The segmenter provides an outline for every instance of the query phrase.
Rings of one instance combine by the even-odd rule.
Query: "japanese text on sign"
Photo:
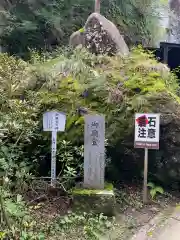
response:
[[[50,112],[45,112],[43,115],[43,130],[52,132],[52,138],[51,157],[51,185],[54,186],[55,186],[56,174],[56,158],[57,136],[57,132],[64,131],[65,129],[66,116],[64,113],[56,111],[48,111]]]
[[[47,112],[43,114],[43,125],[44,131],[56,131],[56,132],[60,131],[64,131],[65,129],[65,127],[66,117],[64,113],[53,111],[49,111],[51,112]]]
[[[94,146],[98,146],[99,138],[98,130],[99,124],[99,123],[95,121],[93,122],[92,122],[91,126],[91,130],[92,144]]]
[[[105,118],[104,116],[96,115],[85,115],[84,137],[84,186],[85,188],[96,189],[104,189],[104,179],[105,159],[105,148],[104,144],[105,140]]]
[[[146,148],[159,149],[159,123],[160,125],[159,118],[159,114],[136,114],[135,119],[135,147],[138,148]]]

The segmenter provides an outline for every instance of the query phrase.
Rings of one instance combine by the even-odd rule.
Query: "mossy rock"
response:
[[[1,53],[0,60],[2,67],[0,73],[2,83],[3,97],[1,114],[2,122],[5,122],[4,128],[9,127],[7,139],[8,139],[7,145],[12,142],[20,141],[18,145],[26,146],[25,156],[30,160],[39,159],[43,156],[45,160],[39,162],[40,164],[45,161],[49,164],[49,157],[46,151],[50,152],[49,148],[50,134],[42,133],[42,114],[48,110],[56,109],[67,113],[66,130],[64,133],[58,134],[57,145],[57,164],[59,162],[62,151],[61,146],[62,140],[70,141],[73,146],[81,146],[84,142],[84,114],[101,114],[105,115],[106,127],[106,139],[108,155],[111,159],[106,166],[106,174],[110,181],[133,180],[131,178],[142,179],[143,164],[144,154],[143,150],[134,149],[134,115],[138,112],[152,112],[161,114],[160,129],[160,151],[149,151],[149,175],[156,179],[151,179],[152,182],[157,179],[167,186],[177,183],[177,187],[180,182],[180,122],[179,118],[180,114],[180,105],[179,88],[177,78],[168,70],[166,66],[157,62],[150,53],[148,54],[140,48],[135,48],[128,57],[113,56],[113,57],[93,55],[84,49],[77,49],[72,53],[63,53],[56,59],[51,60],[31,66],[30,64],[24,69],[24,63],[19,65],[18,71],[14,72],[16,61]],[[9,88],[7,83],[10,76],[16,84],[17,79],[23,79],[16,91],[11,93],[12,99],[6,99],[9,93]],[[82,157],[78,163],[71,162],[73,167],[81,166]],[[20,101],[17,98],[17,94],[26,101]],[[33,143],[27,145],[27,138]],[[20,74],[22,75],[22,68],[24,78],[19,78]],[[19,141],[21,133],[23,128],[24,132]],[[13,122],[19,127],[15,129]],[[9,107],[16,110],[9,111]],[[7,89],[6,95],[4,90],[3,89]],[[31,74],[27,73],[33,70]],[[28,76],[26,79],[26,71]],[[41,165],[41,169],[45,168]]]
[[[105,115],[106,125],[106,137],[108,144],[109,155],[111,159],[111,163],[106,169],[110,181],[122,180],[126,179],[131,181],[134,178],[142,179],[143,163],[143,150],[134,149],[134,115],[138,112],[145,112],[160,113],[161,117],[160,125],[160,151],[150,151],[149,156],[151,164],[149,170],[152,176],[169,186],[175,182],[180,182],[180,156],[179,152],[180,138],[179,130],[180,128],[179,114],[180,110],[179,85],[176,77],[165,65],[157,62],[151,53],[144,52],[140,46],[132,50],[130,56],[123,58],[119,56],[110,57],[106,56],[97,56],[90,53],[83,49],[76,49],[71,56],[65,56],[60,59],[58,63],[53,59],[54,67],[52,71],[58,76],[52,86],[48,86],[47,92],[41,94],[41,102],[45,109],[55,108],[61,111],[65,110],[68,112],[66,128],[66,132],[58,136],[60,142],[63,138],[74,143],[72,144],[83,144],[84,140],[84,122],[83,115],[87,113],[92,114],[101,114]],[[84,110],[80,113],[79,109]]]
[[[73,202],[73,210],[79,212],[92,212],[98,214],[102,213],[107,216],[111,216],[115,215],[115,206],[116,202],[112,184],[106,184],[104,190],[89,189],[79,188],[75,188],[72,190]]]

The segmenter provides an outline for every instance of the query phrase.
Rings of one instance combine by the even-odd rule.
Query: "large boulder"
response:
[[[85,46],[92,52],[98,54],[109,54],[111,55],[119,53],[121,55],[125,55],[129,54],[129,50],[123,38],[120,34],[119,31],[115,25],[110,21],[103,16],[97,13],[92,13],[88,18],[86,23],[85,26]]]
[[[97,13],[92,13],[88,18],[84,27],[83,32],[79,31],[74,32],[71,36],[70,39],[70,46],[74,47],[74,48],[80,45],[87,48],[90,52],[97,54],[105,54],[112,55],[119,54],[123,56],[123,55],[127,55],[129,54],[129,50],[127,45],[124,40],[124,39],[115,25],[110,21],[103,16]]]
[[[84,46],[85,44],[84,33],[80,31],[77,31],[73,33],[70,37],[70,43],[69,41],[70,46],[74,47],[74,48],[78,46]]]
[[[158,73],[160,76],[165,77],[169,76],[170,74],[170,70],[167,65],[160,63],[155,63],[153,64],[151,60],[148,60],[144,62],[137,63],[135,68],[137,71],[141,69],[141,71],[148,71],[149,73],[151,72]]]

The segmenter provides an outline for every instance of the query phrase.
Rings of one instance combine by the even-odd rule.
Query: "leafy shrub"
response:
[[[60,236],[72,236],[75,238],[79,237],[80,239],[84,238],[85,239],[91,239],[96,240],[101,239],[101,236],[105,235],[105,232],[113,228],[115,219],[109,219],[105,216],[103,214],[97,215],[90,214],[84,213],[80,215],[74,213],[70,213],[64,217],[57,219],[56,227],[59,232]]]
[[[132,175],[138,177],[138,173],[134,169],[142,170],[141,153],[133,148],[134,112],[156,112],[171,103],[175,115],[179,106],[178,87],[177,78],[161,64],[156,62],[150,53],[146,53],[140,47],[133,50],[130,56],[123,58],[119,56],[110,57],[106,56],[98,56],[91,54],[84,49],[76,49],[72,54],[66,52],[58,57],[47,60],[37,57],[37,61],[33,61],[33,65],[4,54],[0,54],[0,80],[2,85],[0,97],[0,128],[5,129],[0,136],[0,171],[5,179],[9,181],[7,188],[3,190],[3,208],[9,213],[11,220],[16,219],[17,225],[24,217],[19,215],[19,209],[24,206],[21,200],[21,205],[14,196],[8,195],[10,190],[18,186],[23,189],[22,183],[28,180],[31,172],[37,175],[47,175],[50,168],[50,151],[51,134],[42,131],[42,116],[44,111],[56,109],[67,113],[66,132],[58,134],[57,151],[58,172],[61,179],[66,181],[68,188],[82,170],[83,154],[84,114],[88,113],[95,114],[105,114],[106,120],[106,143],[108,152],[111,158],[106,169],[109,177],[114,180],[119,180],[120,176],[124,178],[130,175],[130,169]],[[93,229],[99,218],[88,218],[85,225],[86,232],[93,236]],[[15,232],[18,236],[31,239],[32,231],[20,227],[21,233],[18,225]],[[162,155],[164,159],[167,155],[164,148]],[[37,239],[43,236],[43,232]],[[153,166],[153,160],[150,165]]]
[[[61,170],[60,171],[58,175],[58,178],[62,178],[64,183],[66,187],[68,187],[72,186],[73,183],[74,185],[75,180],[83,178],[83,146],[80,147],[74,146],[69,142],[66,142],[64,139],[59,145],[57,156],[61,166],[60,167]]]
[[[159,186],[157,186],[153,183],[149,182],[151,183],[148,183],[148,187],[150,188],[150,194],[152,199],[154,199],[155,198],[157,194],[163,194],[164,192],[163,188]]]
[[[37,87],[36,74],[33,67],[21,60],[11,57],[6,54],[1,54],[0,59],[1,67],[0,71],[1,93],[0,105],[1,113],[0,128],[6,130],[1,132],[0,141],[1,139],[0,149],[0,172],[11,181],[11,188],[25,191],[26,186],[25,182],[30,178],[30,170],[32,174],[41,167],[39,173],[43,175],[47,175],[50,168],[49,160],[51,151],[51,138],[50,134],[43,133],[42,128],[42,114],[52,105],[51,100],[51,93],[48,97],[49,101],[45,100],[46,92],[38,92],[30,90],[34,82]],[[58,140],[57,161],[58,159],[59,176],[66,185],[72,184],[79,174],[81,177],[82,167],[81,165],[83,157],[81,144],[74,146],[69,142],[63,141],[61,136]],[[46,170],[47,171],[41,171],[44,165]]]
[[[2,89],[0,111],[0,127],[9,130],[1,136],[2,145],[0,166],[1,172],[4,168],[8,169],[7,164],[9,162],[10,172],[6,171],[8,176],[16,176],[12,173],[20,170],[16,166],[22,165],[22,170],[29,166],[33,166],[30,171],[42,175],[47,175],[50,169],[51,135],[42,131],[42,116],[45,111],[55,109],[66,112],[67,116],[66,130],[65,133],[58,134],[57,151],[58,172],[61,178],[66,177],[73,179],[81,173],[83,158],[82,153],[84,126],[84,114],[89,113],[106,114],[106,129],[107,149],[110,156],[113,160],[109,161],[107,170],[108,176],[115,177],[116,181],[120,176],[127,177],[124,174],[131,176],[127,171],[119,174],[119,169],[122,169],[122,163],[126,169],[126,164],[131,161],[128,165],[128,169],[132,169],[132,174],[137,176],[142,168],[141,162],[137,163],[141,157],[141,153],[133,149],[134,112],[156,112],[160,103],[165,104],[167,103],[178,104],[179,98],[177,95],[178,87],[177,79],[162,64],[155,61],[152,54],[144,52],[140,47],[133,50],[130,57],[121,58],[120,56],[109,57],[107,56],[96,56],[83,49],[76,49],[72,54],[66,52],[58,57],[48,60],[37,56],[37,60],[32,65],[16,59],[5,54],[0,54],[0,61],[3,67],[0,72],[0,78],[2,82]],[[14,82],[17,86],[16,92],[12,91]],[[24,77],[20,78],[20,71]],[[6,88],[7,83],[10,83],[8,88]],[[121,161],[118,160],[121,155]],[[8,69],[5,73],[4,69]],[[134,160],[132,164],[132,156]],[[26,174],[22,173],[22,177]]]
[[[25,203],[23,200],[21,195],[16,195],[16,197],[13,197],[11,193],[8,191],[7,186],[10,183],[5,182],[5,184],[1,186],[0,187],[0,210],[1,216],[0,220],[1,228],[1,239],[5,239],[5,237],[16,238],[19,234],[19,230],[20,232],[23,223],[27,221],[31,221],[31,219],[26,207]]]

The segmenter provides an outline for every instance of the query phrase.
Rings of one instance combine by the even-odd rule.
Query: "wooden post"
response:
[[[163,49],[163,63],[168,65],[168,46],[165,45]]]
[[[53,131],[52,132],[52,143],[51,158],[51,186],[54,187],[56,186],[56,153],[57,137],[57,132]]]
[[[148,174],[148,150],[149,149],[145,148],[145,152],[144,163],[144,179],[143,194],[143,203],[147,203],[148,201],[147,188]]]
[[[96,13],[100,13],[100,0],[95,0],[95,11]]]

